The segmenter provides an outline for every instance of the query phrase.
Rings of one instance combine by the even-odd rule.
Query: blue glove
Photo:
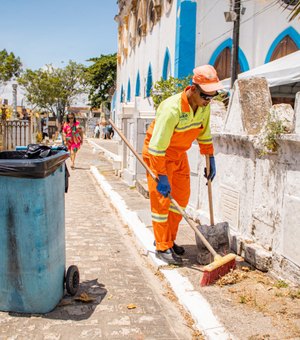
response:
[[[165,175],[158,175],[159,180],[157,186],[157,191],[162,195],[165,197],[168,197],[169,192],[170,194],[171,188],[168,179],[169,178]]]
[[[214,178],[216,174],[216,168],[214,156],[210,156],[209,158],[210,164],[210,172],[208,176],[207,175],[207,170],[205,166],[204,170],[204,177],[208,179],[209,180],[213,181]]]

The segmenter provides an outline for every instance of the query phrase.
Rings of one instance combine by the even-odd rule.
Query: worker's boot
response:
[[[182,255],[186,252],[185,251],[184,247],[177,245],[174,241],[173,245],[173,249],[176,255]],[[153,245],[156,246],[156,242],[154,239]]]
[[[182,265],[182,258],[175,254],[173,248],[171,248],[164,251],[156,250],[155,255],[156,253],[156,257],[165,262],[168,264],[178,265]]]
[[[185,251],[184,247],[177,245],[174,241],[173,246],[173,248],[174,252],[178,255],[182,255],[186,252]]]

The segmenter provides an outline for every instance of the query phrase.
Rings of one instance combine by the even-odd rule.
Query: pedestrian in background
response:
[[[102,129],[102,136],[100,136],[104,139],[106,139],[106,127],[107,123],[105,118],[102,118],[100,125],[101,125]]]
[[[100,136],[100,130],[99,123],[97,123],[94,130],[94,138],[99,138]]]
[[[77,121],[74,113],[68,113],[66,118],[66,122],[63,127],[63,138],[64,142],[67,146],[68,150],[70,153],[71,165],[71,169],[75,169],[75,163],[76,155],[80,148],[83,142],[83,135],[82,130],[79,125],[79,122]]]
[[[168,98],[161,103],[157,110],[155,119],[151,124],[147,131],[143,149],[143,159],[158,178],[158,184],[148,173],[147,176],[150,198],[152,222],[154,232],[156,248],[156,257],[167,263],[180,265],[182,261],[181,255],[185,252],[184,248],[175,243],[179,224],[182,218],[181,214],[169,200],[168,196],[169,192],[184,210],[188,204],[190,193],[190,169],[186,152],[191,146],[194,140],[198,141],[201,155],[209,155],[210,165],[210,174],[205,173],[206,178],[213,180],[216,172],[212,139],[210,128],[210,100],[217,95],[217,91],[223,88],[222,84],[219,80],[216,70],[210,65],[198,66],[193,71],[192,85],[187,87],[184,91]]]
[[[42,123],[42,136],[43,140],[47,137],[49,137],[48,130],[48,125],[46,120],[43,120]]]

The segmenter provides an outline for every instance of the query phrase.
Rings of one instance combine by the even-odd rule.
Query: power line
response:
[[[253,19],[257,16],[263,13],[276,5],[276,4],[278,0],[274,0],[272,3],[267,5],[262,9],[254,14],[249,18],[243,21],[241,21],[240,25],[241,25]],[[207,46],[217,40],[223,36],[229,34],[227,33],[232,32],[233,28],[232,28],[228,30],[215,38],[209,41],[204,45],[201,47],[199,48],[201,49],[205,48]],[[250,1],[252,0],[247,0]]]
[[[204,17],[200,20],[198,24],[202,23],[208,15],[217,5],[221,0],[218,0],[208,11]]]

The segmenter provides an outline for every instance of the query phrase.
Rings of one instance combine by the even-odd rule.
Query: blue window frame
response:
[[[300,48],[300,35],[293,27],[289,27],[286,29],[278,35],[271,45],[266,57],[265,62],[266,63],[270,62],[271,60],[272,55],[277,46],[281,41],[283,39],[287,36],[289,36],[295,43],[299,50]]]
[[[146,91],[146,97],[150,97],[151,90],[153,81],[152,78],[152,69],[151,64],[149,64],[147,76]]]
[[[123,84],[121,87],[120,97],[120,101],[121,103],[124,102],[124,93]]]
[[[166,81],[171,73],[171,63],[169,50],[170,49],[166,48],[166,52],[165,53],[163,67],[162,78]]]
[[[127,92],[127,102],[130,102],[131,100],[131,86],[130,79],[128,79]]]
[[[140,75],[139,71],[138,71],[136,79],[135,95],[136,96],[140,96]]]
[[[232,49],[232,40],[233,39],[229,38],[222,43],[221,43],[213,53],[209,61],[210,66],[211,65],[214,65],[218,57],[222,52],[225,48],[230,47],[228,48]],[[241,68],[241,72],[245,72],[245,71],[249,70],[249,65],[246,57],[241,48],[239,48],[238,59]]]

